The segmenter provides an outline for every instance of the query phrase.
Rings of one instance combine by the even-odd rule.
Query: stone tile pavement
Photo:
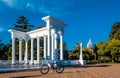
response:
[[[50,69],[49,73],[45,75],[41,74],[39,70],[24,71],[20,71],[5,73],[0,73],[0,78],[120,78],[120,64],[95,64],[97,65],[93,65],[77,66],[65,67],[65,69],[63,73],[59,74],[55,72],[51,69]]]

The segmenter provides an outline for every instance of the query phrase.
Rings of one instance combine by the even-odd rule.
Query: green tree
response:
[[[64,59],[67,60],[68,60],[68,53],[67,46],[66,42],[63,42],[63,50],[64,54],[62,55],[64,55]]]
[[[11,48],[12,45],[10,44],[12,43],[8,44],[7,43],[8,49],[5,53],[6,57],[7,55],[7,60],[11,60],[12,58],[11,54],[12,56],[11,51],[12,53],[12,46]]]
[[[120,41],[120,29],[115,33],[114,37],[115,39],[119,39]]]
[[[70,58],[68,59],[74,60],[79,59],[80,51],[80,47],[79,43],[76,43],[76,44],[73,49],[73,51],[72,49],[68,56]]]
[[[98,56],[98,59],[102,61],[104,60],[104,62],[109,61],[111,60],[110,56],[111,57],[110,51],[107,50],[107,46],[108,44],[109,43],[100,41],[96,46],[98,48],[97,52]]]
[[[103,56],[104,56],[106,52],[105,48],[106,50],[107,43],[101,41],[96,45],[98,49],[97,51],[98,55]]]
[[[88,48],[84,48],[83,51],[83,59],[86,60],[94,60],[94,55]]]
[[[110,36],[109,34],[110,39],[111,39],[115,38],[120,40],[120,22],[116,22],[112,27],[111,31],[110,32]]]
[[[27,21],[29,21],[26,17],[22,16],[21,16],[19,17],[18,17],[14,28],[12,29],[18,30],[23,32],[27,32],[31,30],[34,26],[29,24],[29,22]]]
[[[4,56],[4,54],[3,49],[4,45],[0,39],[0,58],[1,60]]]
[[[94,51],[93,49],[94,53],[94,60],[98,60],[98,52],[97,54],[98,49],[97,45],[94,45]]]
[[[6,51],[7,53],[9,46],[8,48],[8,44],[4,44],[0,39],[0,59],[3,60],[7,60]]]
[[[106,51],[109,52],[110,52],[112,61],[112,62],[116,61],[114,62],[118,62],[118,60],[120,57],[120,40],[113,39],[108,41],[108,46],[106,47]]]
[[[34,26],[30,24],[29,25],[29,20],[25,17],[23,16],[21,16],[16,19],[16,21],[17,19],[16,24],[15,23],[13,29],[24,32],[27,32],[31,30]],[[15,52],[16,50],[15,55],[17,57],[15,57],[17,61],[19,57],[19,41],[16,37],[15,42]],[[9,48],[7,52],[6,53],[7,56],[10,61],[11,59],[11,55],[12,49],[11,40],[9,46],[8,44],[9,47],[7,48]],[[25,42],[26,41],[22,40],[22,50],[23,54],[24,55],[25,50]],[[30,41],[28,41],[28,52],[30,52]],[[27,58],[30,58],[30,54],[29,57]],[[23,55],[23,58],[24,58],[24,56]]]

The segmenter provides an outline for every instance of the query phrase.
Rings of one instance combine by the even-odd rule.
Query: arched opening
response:
[[[22,46],[21,44],[22,50],[22,59],[24,62],[25,56],[25,41],[26,40],[22,39]]]
[[[32,59],[31,58],[31,40],[28,40],[28,60]]]
[[[33,42],[33,50],[34,54],[33,57],[34,55],[34,60],[37,60],[37,39],[35,38]]]
[[[17,38],[15,38],[15,59],[18,63],[19,57],[19,39]]]
[[[40,40],[40,60],[44,60],[43,59],[44,47],[44,37],[41,37]]]

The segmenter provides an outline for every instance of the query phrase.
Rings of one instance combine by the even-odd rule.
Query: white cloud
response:
[[[17,0],[2,0],[4,3],[11,7],[14,7],[15,4],[16,6]]]
[[[20,0],[1,0],[2,2],[11,8],[15,9],[20,10],[24,9],[26,5],[26,1]]]
[[[30,3],[26,3],[26,8],[36,9],[35,8],[35,6],[34,5]]]
[[[4,31],[3,30],[3,28],[0,28],[0,32]]]
[[[32,12],[43,13],[48,15],[59,16],[64,15],[68,12],[67,11],[66,12],[67,8],[75,4],[74,3],[73,1],[61,0],[57,1],[59,0],[52,0],[49,2],[46,0],[2,0],[2,2],[3,2],[10,7],[18,10],[30,10]]]

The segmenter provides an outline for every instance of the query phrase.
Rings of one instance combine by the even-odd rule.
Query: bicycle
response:
[[[64,67],[61,63],[60,65],[60,62],[56,62],[52,63],[47,62],[46,64],[42,64],[41,69],[40,67],[40,72],[43,74],[47,74],[49,71],[50,67],[50,65],[52,69],[58,73],[62,73],[64,71]]]

